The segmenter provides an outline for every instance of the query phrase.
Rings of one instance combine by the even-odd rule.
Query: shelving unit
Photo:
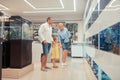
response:
[[[40,25],[41,24],[33,24],[33,39],[34,41],[38,41],[39,37],[38,36],[38,32]]]
[[[2,72],[2,52],[3,48],[2,46],[3,42],[2,44],[3,40],[3,24],[4,20],[3,22],[3,16],[4,14],[0,12],[0,80],[1,80]]]

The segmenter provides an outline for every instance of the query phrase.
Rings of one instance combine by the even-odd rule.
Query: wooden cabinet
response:
[[[10,68],[21,68],[26,66],[30,64],[31,64],[32,60],[32,40],[10,40]]]

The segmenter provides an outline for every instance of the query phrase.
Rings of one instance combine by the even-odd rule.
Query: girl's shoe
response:
[[[58,68],[58,66],[53,66],[53,68]]]

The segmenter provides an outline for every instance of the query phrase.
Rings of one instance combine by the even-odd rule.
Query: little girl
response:
[[[53,68],[58,68],[57,64],[56,66],[56,61],[59,60],[60,56],[60,44],[58,43],[58,39],[59,38],[55,37],[52,39],[54,40],[54,44],[52,44],[52,58]]]

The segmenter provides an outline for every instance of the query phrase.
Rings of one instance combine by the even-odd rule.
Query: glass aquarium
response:
[[[94,62],[96,61],[93,61],[93,65],[92,68],[93,72],[98,80],[100,79],[101,80],[111,80],[111,78],[100,68],[101,67]]]
[[[10,19],[10,25],[9,38],[10,40],[23,39],[28,40],[32,40],[33,38],[33,34],[32,23],[30,21],[26,20],[19,16],[11,16]]]
[[[108,6],[108,3],[112,0],[100,0],[99,5],[100,3],[100,10],[99,8],[100,13],[103,11],[106,6],[107,4]]]
[[[96,61],[93,61],[93,65],[92,68],[93,72],[97,79],[98,79],[99,75],[98,76],[99,69],[98,65],[94,62]]]
[[[111,79],[101,68],[101,80],[111,80]]]
[[[87,28],[85,29],[89,29],[96,20],[98,18],[99,14],[98,8],[98,4],[97,4],[93,12],[92,13],[87,25]]]
[[[98,50],[98,34],[97,34],[93,35],[93,36],[88,38],[86,41],[88,46],[97,48]]]
[[[29,40],[33,39],[33,31],[32,24],[28,22],[24,22],[22,25],[22,39]]]
[[[111,26],[100,32],[100,49],[106,51],[114,53],[120,55],[120,22],[117,23]]]
[[[3,13],[0,12],[0,38],[4,37],[2,36],[3,30],[3,25],[2,27],[3,20],[3,16],[2,18],[3,14]]]

